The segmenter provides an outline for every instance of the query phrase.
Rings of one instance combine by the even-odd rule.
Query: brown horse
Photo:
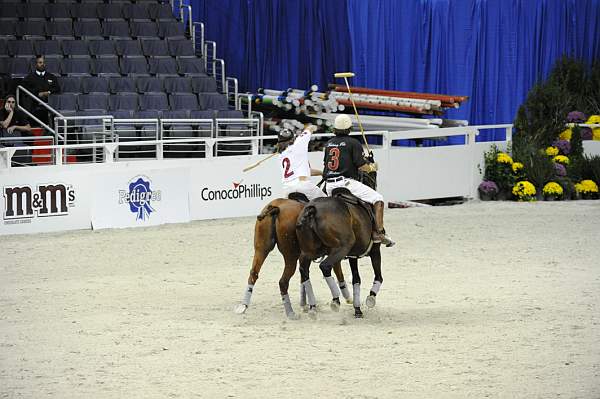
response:
[[[290,318],[297,318],[292,308],[288,293],[289,281],[295,272],[300,253],[300,249],[296,234],[296,224],[299,215],[306,204],[296,200],[286,199],[275,199],[268,204],[257,217],[254,235],[254,255],[246,289],[242,303],[238,304],[234,311],[239,314],[244,313],[250,304],[251,296],[261,268],[269,253],[277,246],[279,251],[284,257],[284,270],[279,281],[279,285],[286,315]],[[349,300],[350,294],[345,282],[339,261],[333,268],[338,280],[339,287],[347,301]],[[306,284],[302,284],[301,289],[301,305],[305,305],[305,292]],[[339,300],[335,301],[335,295],[332,304],[332,309],[339,305]],[[339,298],[339,291],[337,297]]]
[[[320,264],[320,268],[326,278],[331,275],[332,267],[347,257],[351,257],[351,267],[353,278],[353,303],[355,310],[355,317],[359,318],[363,316],[360,306],[360,277],[358,270],[356,258],[369,254],[375,275],[375,280],[365,304],[370,307],[375,306],[375,298],[383,281],[381,273],[381,263],[380,244],[373,244],[371,237],[373,223],[367,205],[362,204],[347,190],[342,188],[335,190],[332,197],[320,198],[313,200],[302,210],[297,222],[296,231],[301,250],[300,259],[300,270],[302,282],[309,280],[309,269],[311,261],[326,256]],[[310,301],[315,296],[308,290],[309,306],[316,305]],[[307,290],[312,289],[308,285]]]

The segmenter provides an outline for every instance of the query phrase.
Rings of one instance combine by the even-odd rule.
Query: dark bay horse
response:
[[[254,233],[254,255],[246,289],[242,302],[235,307],[234,311],[239,314],[244,313],[250,304],[251,296],[262,266],[270,252],[277,246],[279,251],[284,257],[284,269],[279,282],[279,286],[286,314],[290,318],[297,318],[292,308],[288,293],[289,281],[295,272],[300,253],[300,248],[296,234],[296,225],[298,217],[306,204],[295,200],[287,199],[275,199],[268,204],[257,217]],[[345,282],[340,263],[332,266],[338,280],[339,287],[348,302],[350,294]],[[303,301],[306,284],[302,284],[301,289],[301,306]],[[332,302],[332,307],[336,306]],[[339,298],[337,304],[339,305]]]
[[[383,281],[381,273],[381,263],[380,244],[374,244],[371,239],[372,227],[372,221],[368,209],[345,189],[334,190],[333,196],[315,199],[305,206],[297,220],[296,232],[300,246],[300,268],[301,278],[303,282],[309,279],[309,269],[311,261],[326,255],[324,260],[320,262],[320,268],[326,278],[331,275],[332,267],[347,257],[351,257],[350,262],[353,278],[353,303],[355,310],[355,317],[359,318],[363,316],[360,306],[360,286],[361,280],[358,271],[357,257],[370,256],[375,276],[374,282],[366,302],[367,306],[371,307],[375,305],[375,298]],[[307,292],[310,307],[311,293]]]

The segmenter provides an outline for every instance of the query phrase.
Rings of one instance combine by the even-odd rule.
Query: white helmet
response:
[[[334,123],[334,128],[338,130],[343,130],[350,129],[352,125],[352,123],[351,118],[346,114],[341,114],[336,117]]]

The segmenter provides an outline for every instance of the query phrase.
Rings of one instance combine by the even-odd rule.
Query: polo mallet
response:
[[[243,169],[243,172],[246,172],[254,168],[255,168],[264,162],[268,160],[274,156],[279,154],[280,153],[276,152],[272,154],[271,154],[265,158],[254,163],[250,165],[249,165]]]
[[[354,111],[356,117],[366,146],[367,152],[370,157],[371,151],[368,145],[367,141],[361,121],[360,121],[356,106],[350,88],[347,78],[356,76],[353,72],[341,72],[333,74],[335,78],[343,78],[345,82]]]

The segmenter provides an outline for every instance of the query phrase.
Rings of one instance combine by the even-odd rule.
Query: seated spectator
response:
[[[0,138],[13,138],[31,136],[31,127],[25,114],[17,109],[16,108],[16,102],[14,94],[6,97],[4,107],[0,111]],[[2,145],[5,146],[22,146],[24,145],[23,141],[7,140],[3,140]]]
[[[36,58],[36,62],[35,71],[26,76],[23,82],[24,87],[41,100],[47,103],[49,95],[60,93],[60,87],[58,79],[55,75],[46,71],[46,68],[44,56],[38,55]],[[44,123],[48,124],[48,110],[37,102],[33,102],[31,109],[33,114]]]

